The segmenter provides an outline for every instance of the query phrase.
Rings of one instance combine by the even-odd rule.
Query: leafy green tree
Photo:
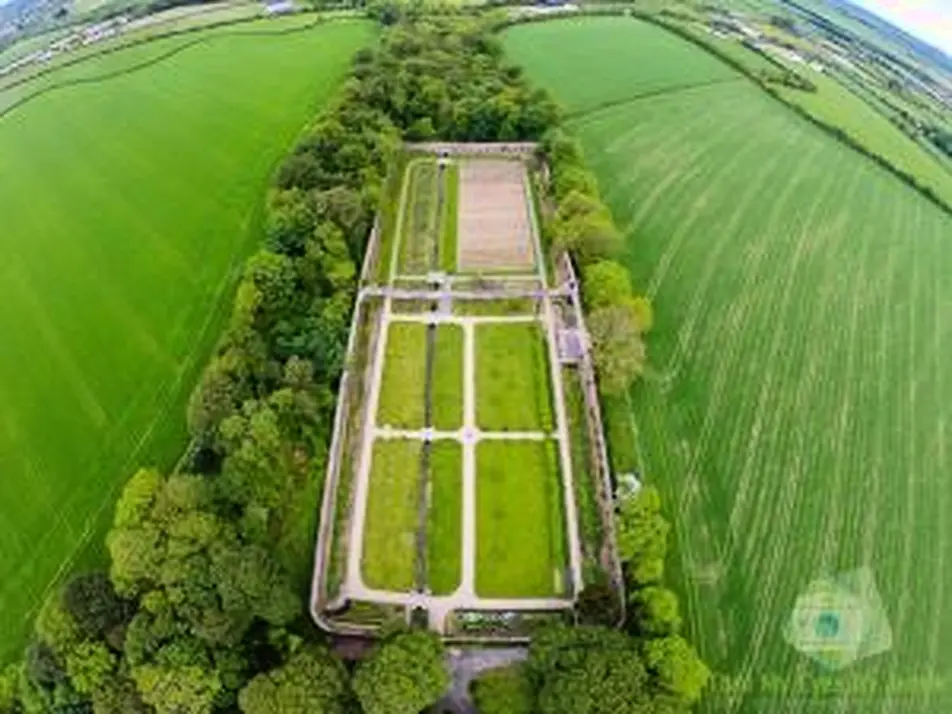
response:
[[[17,705],[17,683],[19,675],[19,668],[15,665],[9,665],[0,671],[0,714],[13,714]]]
[[[672,635],[679,633],[682,625],[678,599],[675,593],[663,587],[655,586],[648,586],[635,591],[630,598],[632,624],[637,632],[653,637]]]
[[[479,714],[535,714],[535,696],[530,682],[522,666],[513,666],[491,670],[479,676],[471,685],[472,697]]]
[[[585,586],[579,594],[576,604],[576,611],[579,622],[584,625],[595,625],[616,626],[621,616],[621,610],[618,596],[606,577],[602,574],[596,581]]]
[[[710,671],[698,655],[694,647],[680,636],[673,635],[666,637],[651,639],[644,643],[644,654],[647,665],[662,692],[671,694],[684,704],[690,706],[697,702],[710,677]]]
[[[631,299],[632,289],[630,276],[626,268],[616,261],[602,260],[584,267],[582,278],[582,283],[584,287],[584,298],[587,310],[591,311],[600,308],[624,304]]]
[[[438,635],[428,631],[414,631],[395,635],[381,643],[374,655],[358,666],[353,681],[353,686],[365,714],[416,714],[438,700],[450,686],[450,678],[444,664],[444,647]]]
[[[588,319],[588,327],[591,340],[593,357],[602,391],[609,396],[625,393],[644,371],[645,349],[637,323],[635,314],[629,302],[618,305],[611,305],[597,309],[591,313]]]
[[[286,664],[276,669],[256,676],[241,692],[238,699],[239,707],[244,714],[270,714],[277,711],[283,714],[341,714],[345,712],[349,693],[345,671],[341,663],[332,657],[330,653],[320,648],[311,647],[294,654]]]
[[[652,710],[652,696],[647,672],[636,643],[623,634],[611,629],[599,627],[581,627],[571,628],[560,626],[543,630],[533,640],[527,665],[537,685],[539,714],[649,714]]]
[[[94,572],[73,577],[65,586],[62,593],[63,608],[70,614],[84,637],[94,639],[103,638],[115,649],[121,649],[122,629],[132,617],[135,609],[133,603],[118,596],[107,574],[102,572]]]
[[[631,305],[635,314],[635,318],[639,329],[642,334],[646,334],[651,331],[654,323],[654,316],[652,303],[649,298],[642,296],[633,298]]]
[[[66,669],[73,687],[77,692],[88,695],[102,688],[115,671],[117,666],[117,658],[102,642],[86,641],[72,649],[66,657]]]
[[[621,235],[615,226],[609,211],[597,198],[572,190],[561,201],[551,224],[552,239],[556,250],[565,250],[571,253],[581,264],[585,265],[599,260],[611,258],[620,252],[622,241]]]
[[[221,680],[214,671],[195,666],[171,666],[143,665],[132,670],[132,676],[143,701],[152,707],[159,714],[210,714],[215,708],[214,704],[222,688]]]
[[[636,586],[658,583],[661,579],[664,571],[664,561],[667,550],[667,538],[670,526],[661,514],[661,498],[656,488],[644,485],[636,494],[621,502],[616,520],[618,549],[621,559],[626,562],[630,578]]]

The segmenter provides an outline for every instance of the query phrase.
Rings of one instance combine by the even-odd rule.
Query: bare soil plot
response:
[[[419,496],[422,441],[412,440],[379,440],[374,443],[370,480],[370,493],[367,508],[366,528],[363,539],[362,572],[365,583],[372,588],[401,591],[410,590],[414,584],[414,568]]]
[[[479,325],[476,329],[476,372],[477,422],[480,429],[491,431],[552,431],[554,422],[551,400],[551,388],[545,339],[541,325],[534,323],[504,323]]]
[[[465,160],[460,163],[458,213],[459,270],[464,271],[491,271],[532,270],[535,264],[534,247],[529,212],[529,203],[526,191],[526,173],[524,165],[519,161],[488,159]]]
[[[482,441],[477,446],[477,533],[476,592],[481,597],[545,597],[563,594],[566,557],[563,510],[557,451],[555,441]]]

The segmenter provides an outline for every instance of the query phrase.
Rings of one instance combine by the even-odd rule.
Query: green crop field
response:
[[[369,23],[341,22],[294,34],[219,38],[129,74],[45,94],[0,117],[0,249],[0,395],[0,613],[0,660],[12,655],[20,648],[34,611],[56,578],[72,566],[84,567],[101,557],[89,544],[101,544],[117,490],[139,465],[172,466],[185,446],[184,406],[197,376],[213,348],[242,262],[260,236],[259,213],[271,172],[305,124],[343,76],[354,51],[373,37]],[[86,63],[104,74],[124,61],[121,53]]]
[[[668,577],[683,595],[689,633],[716,674],[701,709],[702,713],[829,712],[941,714],[952,709],[952,570],[944,567],[952,543],[951,382],[947,359],[952,345],[952,218],[888,173],[744,81],[685,89],[682,74],[695,78],[698,66],[715,62],[696,47],[658,40],[661,29],[629,19],[592,19],[515,27],[505,35],[510,56],[578,113],[569,124],[579,137],[617,221],[628,236],[626,256],[636,287],[654,300],[656,322],[648,343],[649,371],[628,397],[630,410],[613,410],[611,445],[617,471],[639,470],[644,480],[660,486],[674,530]],[[801,652],[811,644],[788,626],[799,598],[820,588],[850,627],[836,633],[859,647],[857,663],[836,671],[825,670]],[[631,63],[623,42],[607,42],[605,28],[615,22],[631,46],[661,46],[651,63]],[[670,75],[671,92],[621,103],[619,86],[638,95],[647,78]]]

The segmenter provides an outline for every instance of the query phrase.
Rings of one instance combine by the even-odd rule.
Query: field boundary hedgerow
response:
[[[155,57],[122,69],[90,77],[82,77],[46,86],[26,95],[0,110],[0,120],[36,99],[56,91],[77,86],[100,83],[131,74],[159,64],[189,49],[213,43],[217,40],[238,37],[254,37],[285,36],[309,31],[338,19],[317,14],[314,21],[305,25],[281,29],[238,31],[217,33],[208,37],[200,37],[173,48]],[[154,35],[120,46],[108,48],[58,65],[0,87],[0,96],[5,92],[74,66],[93,60],[109,56],[126,50],[169,38],[203,33],[221,27],[259,22],[270,22],[266,18],[252,17],[227,20],[212,24]]]
[[[706,43],[680,26],[664,20],[661,16],[630,6],[629,7],[582,8],[569,15],[537,15],[511,16],[495,25],[498,31],[516,25],[564,20],[568,17],[589,16],[614,16],[637,19],[650,23],[679,37],[718,59],[748,79],[762,91],[801,117],[837,140],[893,174],[897,178],[952,217],[952,202],[939,195],[933,187],[925,185],[913,175],[897,166],[886,157],[867,147],[844,130],[817,117],[801,106],[788,101],[771,86],[769,82],[734,58]]]

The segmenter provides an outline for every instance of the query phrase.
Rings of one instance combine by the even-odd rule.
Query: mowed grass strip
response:
[[[345,74],[354,51],[374,37],[371,24],[348,20],[289,35],[218,37],[134,73],[46,94],[0,118],[0,251],[0,395],[0,614],[0,660],[21,652],[36,610],[52,583],[72,568],[88,569],[103,564],[102,544],[118,489],[141,464],[171,468],[186,445],[185,406],[197,377],[213,350],[230,308],[233,287],[246,257],[262,236],[258,217],[274,167]],[[125,66],[124,51],[83,63],[89,73]]]
[[[428,159],[418,159],[411,164],[407,174],[408,185],[400,239],[401,243],[399,269],[401,273],[420,275],[427,273],[430,269],[431,256],[439,219],[438,212],[438,168],[435,161]]]
[[[439,430],[456,430],[462,426],[463,416],[463,330],[460,325],[448,324],[437,327],[435,335],[435,350],[432,379],[433,426]]]
[[[423,442],[416,440],[379,440],[374,443],[361,565],[363,578],[367,586],[377,589],[407,591],[414,587],[416,543],[421,476],[421,453]]]
[[[546,344],[541,325],[533,323],[487,324],[478,325],[476,329],[476,375],[477,423],[480,429],[488,431],[551,431],[553,427],[550,380]]]
[[[376,420],[376,425],[408,429],[420,429],[424,428],[425,385],[426,325],[419,323],[409,323],[391,322],[388,327],[384,366]]]
[[[444,199],[440,230],[440,264],[441,270],[447,273],[453,273],[457,271],[458,254],[458,209],[459,187],[459,167],[457,163],[449,163],[443,170]]]
[[[427,565],[429,586],[435,595],[449,595],[459,587],[461,576],[462,548],[462,451],[460,443],[453,441],[436,441],[431,444],[430,463],[430,506],[428,514],[427,539]]]
[[[555,441],[482,441],[477,446],[477,539],[476,590],[480,597],[509,598],[560,596],[564,591],[564,577],[566,558],[559,466]]]

